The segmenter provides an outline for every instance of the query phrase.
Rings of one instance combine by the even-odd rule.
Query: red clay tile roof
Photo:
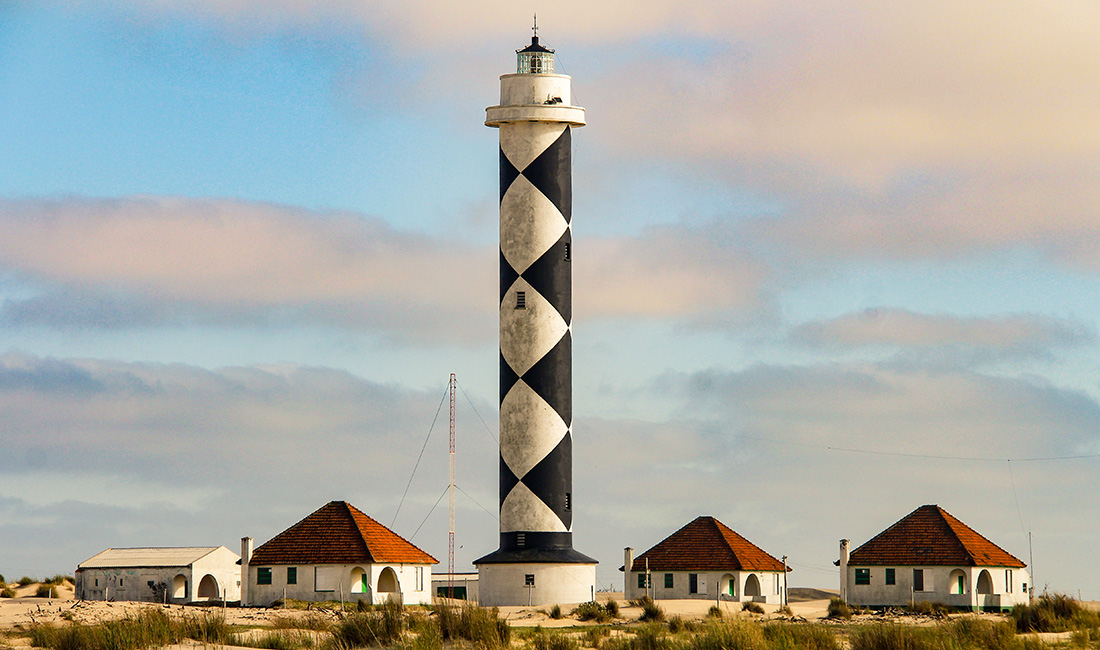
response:
[[[645,571],[647,561],[650,571],[695,571],[724,570],[783,571],[783,563],[765,552],[714,518],[701,515],[635,559],[631,571]]]
[[[257,548],[251,558],[249,565],[284,564],[349,564],[374,563],[439,564],[436,559],[346,502],[332,501]]]
[[[936,505],[925,505],[918,508],[852,552],[849,558],[849,565],[932,565],[1012,567],[1021,568],[1026,566],[1023,562],[1002,549]]]

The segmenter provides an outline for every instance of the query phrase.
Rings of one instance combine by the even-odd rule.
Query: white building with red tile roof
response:
[[[266,606],[277,600],[286,598],[309,601],[344,600],[375,604],[393,600],[406,604],[431,604],[431,565],[438,564],[436,559],[345,501],[332,501],[254,550],[251,537],[242,538],[242,605]]]
[[[624,566],[625,576],[624,595],[628,600],[648,595],[655,599],[701,599],[782,604],[786,590],[786,570],[783,562],[770,555],[713,517],[701,515],[638,557],[633,557],[633,549],[626,548]]]
[[[923,505],[848,554],[848,540],[840,540],[840,560],[841,596],[850,604],[870,607],[903,606],[925,601],[966,609],[1004,610],[1029,601],[1029,576],[1024,563],[936,505]]]

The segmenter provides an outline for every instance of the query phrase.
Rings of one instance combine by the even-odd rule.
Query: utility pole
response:
[[[449,439],[449,540],[448,559],[448,598],[454,598],[454,559],[455,537],[455,493],[456,485],[455,430],[455,398],[456,378],[455,373],[451,373],[449,381],[450,416]]]

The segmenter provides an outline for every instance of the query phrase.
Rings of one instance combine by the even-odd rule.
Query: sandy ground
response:
[[[63,624],[68,621],[95,623],[126,616],[148,608],[159,608],[174,616],[197,615],[211,611],[223,612],[229,625],[264,628],[272,625],[278,618],[316,616],[321,615],[336,618],[337,612],[323,609],[309,611],[259,608],[217,608],[126,602],[78,601],[73,599],[72,588],[62,589],[61,597],[50,599],[33,597],[38,585],[18,588],[16,598],[0,600],[0,648],[20,648],[29,646],[29,640],[18,633],[37,623]],[[566,617],[554,620],[549,615],[550,607],[502,607],[499,613],[514,627],[542,626],[548,628],[579,627],[597,624]],[[829,598],[834,593],[820,590],[792,590],[789,606],[795,619],[818,622],[826,617]],[[657,602],[668,617],[679,616],[687,620],[703,620],[716,603],[709,600],[666,600]],[[783,616],[776,605],[764,605],[765,615],[742,612],[740,603],[722,602],[718,604],[726,618],[775,619]],[[600,593],[597,600],[604,602],[613,598],[620,603],[620,623],[633,622],[641,615],[641,608],[629,606],[620,593]],[[192,650],[199,647],[219,649],[193,641],[173,646],[167,650]],[[883,615],[870,614],[856,617],[852,622],[883,620]],[[934,624],[936,620],[905,617],[904,622],[915,624]],[[1064,641],[1065,635],[1043,635],[1037,636],[1048,642]],[[568,615],[571,606],[562,606],[563,614]],[[1087,604],[1094,607],[1100,607],[1094,603]],[[995,618],[993,614],[980,614]]]

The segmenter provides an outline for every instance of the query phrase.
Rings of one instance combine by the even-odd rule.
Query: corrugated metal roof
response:
[[[979,566],[1024,568],[1026,564],[981,535],[937,505],[925,505],[918,508],[852,552],[849,558],[849,565]]]
[[[249,565],[278,564],[340,564],[375,563],[438,564],[436,559],[345,501],[332,501],[254,550]]]
[[[148,567],[171,566],[176,567],[189,565],[221,547],[150,547],[146,548],[109,548],[78,565],[78,568],[103,568]]]
[[[716,570],[783,571],[783,563],[767,553],[713,517],[701,516],[686,525],[635,559],[631,571],[645,571],[647,558],[650,571],[705,571]]]

